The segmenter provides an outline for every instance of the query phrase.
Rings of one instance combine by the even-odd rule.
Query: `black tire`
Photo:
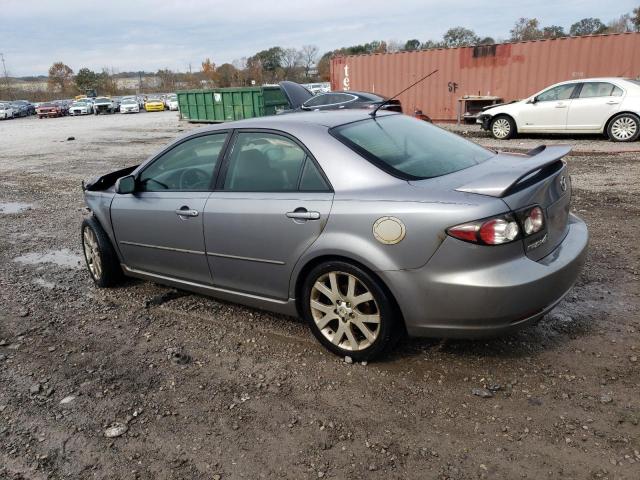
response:
[[[392,349],[401,334],[401,319],[393,300],[380,281],[362,268],[343,261],[331,261],[314,267],[307,275],[302,286],[300,310],[315,337],[326,348],[337,355],[344,357],[349,356],[354,361],[370,360],[382,356]],[[316,322],[311,306],[312,295],[316,295],[317,300],[318,290],[314,290],[314,285],[331,274],[345,275],[345,282],[350,275],[356,278],[356,288],[360,287],[360,294],[366,290],[372,295],[372,301],[353,304],[353,308],[348,309],[352,312],[353,321],[348,318],[344,319],[338,316],[326,324],[324,333]],[[349,329],[353,338],[360,341],[364,348],[358,349],[344,348],[330,340],[325,334],[331,334],[335,337],[338,328]],[[367,313],[377,313],[380,323],[372,324],[373,334],[377,333],[373,341],[367,340],[360,327],[353,326],[360,315],[374,316]],[[343,284],[337,289],[342,293],[340,303],[349,299],[347,290],[348,284]],[[330,298],[321,296],[323,307],[335,308]],[[346,333],[341,333],[338,342],[341,338],[350,343]],[[329,315],[333,316],[337,315],[337,308]],[[361,311],[359,305],[368,310],[365,312]],[[339,322],[346,324],[340,328]],[[342,305],[351,306],[350,302]],[[323,318],[318,321],[323,322]]]
[[[493,137],[500,140],[507,140],[515,137],[517,133],[517,128],[515,123],[513,119],[506,115],[496,115],[490,122],[489,129]]]
[[[114,250],[109,238],[94,215],[83,220],[81,228],[81,242],[86,263],[89,273],[96,286],[102,288],[106,288],[115,286],[122,281],[123,275],[116,252]],[[88,243],[85,233],[90,236],[92,232],[96,243],[96,248],[87,247]],[[92,261],[90,257],[97,255],[99,259],[99,268],[97,269],[91,265]],[[91,254],[88,254],[88,250],[92,250]]]
[[[640,119],[638,116],[631,113],[622,113],[613,117],[608,123],[606,132],[610,141],[617,142],[632,142],[637,140],[640,136]]]

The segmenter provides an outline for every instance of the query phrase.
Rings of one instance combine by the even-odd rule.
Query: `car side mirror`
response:
[[[530,98],[527,102],[527,103],[532,104],[538,103],[537,102],[537,97],[534,97]]]
[[[122,177],[117,180],[115,184],[115,190],[117,194],[130,194],[135,192],[136,182],[134,175],[127,175],[129,176]]]

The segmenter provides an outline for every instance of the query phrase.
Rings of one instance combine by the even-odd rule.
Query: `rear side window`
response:
[[[257,132],[247,132],[238,134],[230,156],[229,163],[224,182],[224,189],[232,191],[259,192],[273,192],[294,191],[298,189],[298,181],[307,156],[304,150],[292,140],[276,134]]]
[[[426,179],[444,175],[468,168],[481,163],[492,157],[494,153],[456,135],[434,126],[432,124],[403,115],[388,115],[355,122],[330,129],[332,135],[383,170],[395,176],[408,180]]]
[[[578,98],[592,98],[597,97],[620,96],[622,95],[622,90],[618,87],[610,83],[604,82],[587,82],[583,84],[583,85]]]

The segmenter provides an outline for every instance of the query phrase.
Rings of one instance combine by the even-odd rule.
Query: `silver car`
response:
[[[570,212],[571,184],[564,157],[571,149],[563,146],[539,147],[525,155],[496,153],[432,125],[399,113],[351,111],[297,113],[225,123],[188,132],[140,165],[104,175],[84,185],[86,203],[93,214],[83,221],[81,236],[88,269],[98,287],[115,286],[124,274],[267,310],[304,317],[317,339],[332,352],[359,360],[369,359],[386,352],[400,335],[473,338],[505,333],[536,321],[556,305],[573,285],[583,265],[588,241],[587,227]]]

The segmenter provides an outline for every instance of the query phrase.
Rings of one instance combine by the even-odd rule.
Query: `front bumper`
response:
[[[493,118],[489,115],[485,114],[479,114],[476,119],[476,123],[481,125],[481,128],[485,130],[489,130],[489,126],[491,118]]]
[[[561,243],[548,255],[539,261],[534,261],[525,256],[521,245],[513,244],[502,246],[509,247],[507,258],[497,262],[492,259],[491,247],[478,246],[447,237],[438,250],[426,265],[420,269],[413,270],[377,272],[394,295],[403,314],[408,335],[415,336],[461,338],[477,338],[497,335],[510,332],[538,320],[554,307],[573,286],[583,266],[588,242],[588,232],[585,223],[575,215],[570,215],[567,234]]]

